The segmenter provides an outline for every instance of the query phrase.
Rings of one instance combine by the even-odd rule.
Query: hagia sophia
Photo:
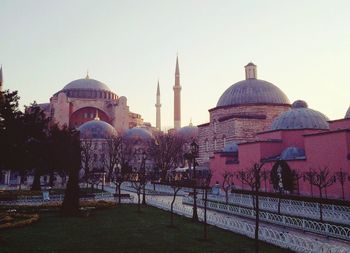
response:
[[[275,85],[270,82],[258,79],[257,66],[251,62],[244,67],[245,79],[232,84],[219,98],[215,108],[209,109],[209,122],[196,126],[190,125],[181,127],[181,92],[179,63],[177,57],[175,69],[175,83],[173,87],[174,97],[174,128],[169,132],[178,134],[184,138],[196,140],[199,145],[199,153],[198,162],[200,167],[210,169],[212,175],[211,186],[223,183],[223,173],[229,172],[235,175],[250,168],[254,162],[264,162],[263,171],[269,171],[282,161],[297,175],[297,189],[294,193],[309,196],[320,196],[317,188],[309,183],[305,175],[312,170],[328,167],[333,183],[327,189],[323,189],[321,193],[325,197],[350,200],[350,108],[346,113],[344,119],[330,120],[322,113],[308,107],[307,101],[299,100],[291,103],[286,94]],[[144,123],[140,114],[130,111],[126,97],[115,94],[106,84],[91,78],[87,74],[85,78],[72,81],[57,92],[50,99],[50,103],[40,105],[51,119],[58,124],[76,127],[81,131],[82,139],[105,139],[112,134],[120,134],[132,136],[142,139],[151,138],[154,133],[161,130],[161,113],[160,88],[158,82],[156,94],[156,127]],[[261,191],[275,192],[268,177],[261,185]],[[247,189],[246,185],[242,184],[238,176],[233,176],[233,187],[237,189]],[[11,179],[9,174],[4,183],[9,183]]]

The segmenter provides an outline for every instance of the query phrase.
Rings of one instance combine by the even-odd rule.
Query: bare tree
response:
[[[268,171],[264,169],[261,174],[262,178],[264,181],[264,189],[266,193],[267,191],[267,180],[268,180],[270,175],[270,171]]]
[[[234,183],[233,182],[233,174],[231,172],[225,171],[224,172],[222,175],[223,176],[222,187],[225,193],[225,203],[228,204],[228,194],[229,192],[232,188]]]
[[[292,170],[292,172],[296,181],[297,187],[297,194],[300,195],[300,187],[299,180],[303,177],[303,173],[297,170]]]
[[[348,175],[347,173],[342,171],[342,169],[341,167],[339,171],[335,173],[336,178],[341,185],[342,191],[342,197],[343,201],[345,199],[344,186],[344,185],[346,181],[346,179]]]
[[[115,170],[118,164],[118,162],[120,147],[122,141],[122,137],[113,136],[109,138],[108,138],[106,142],[106,148],[105,153],[106,155],[104,161],[104,165],[107,169],[107,179],[109,182],[113,181],[114,170]]]
[[[318,188],[319,192],[320,201],[319,202],[320,219],[321,223],[323,221],[322,202],[322,196],[323,198],[322,190],[325,190],[334,183],[336,178],[335,176],[330,174],[330,169],[326,166],[322,168],[317,169],[319,170],[310,169],[310,173],[308,174],[306,178],[310,183]]]
[[[264,163],[254,163],[251,168],[245,171],[243,171],[239,172],[239,174],[241,181],[248,185],[251,189],[253,197],[254,195],[253,201],[253,205],[255,212],[255,253],[259,253],[259,214],[260,210],[259,205],[259,193],[261,185],[261,176],[262,172],[261,170],[264,165]]]
[[[149,148],[149,155],[153,160],[155,165],[160,172],[160,177],[161,181],[166,181],[166,176],[168,172],[176,168],[179,164],[182,159],[183,155],[183,146],[184,142],[183,139],[174,134],[159,134],[155,136],[155,140],[150,143]]]
[[[80,144],[81,150],[81,165],[84,171],[84,180],[88,185],[88,179],[90,172],[93,168],[94,152],[93,141],[90,139],[83,139],[85,140],[81,140]]]

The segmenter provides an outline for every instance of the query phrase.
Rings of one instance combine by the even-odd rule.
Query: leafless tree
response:
[[[154,141],[151,142],[149,146],[149,153],[148,153],[150,157],[154,162],[155,167],[159,169],[161,181],[166,181],[166,176],[168,172],[176,168],[183,159],[183,146],[184,142],[183,139],[174,134],[157,134]]]
[[[345,183],[348,175],[347,173],[342,171],[342,168],[339,168],[341,169],[337,172],[336,173],[336,178],[341,185],[342,191],[342,197],[343,201],[345,199],[344,186]]]
[[[222,175],[223,179],[222,183],[222,187],[225,193],[225,203],[228,204],[228,194],[231,189],[232,189],[233,185],[233,174],[231,172],[225,171],[224,172]]]
[[[310,173],[308,174],[306,178],[310,183],[318,188],[319,192],[320,201],[319,202],[320,219],[321,223],[323,221],[322,202],[322,196],[323,198],[322,190],[325,190],[334,183],[336,178],[335,176],[330,174],[330,169],[326,166],[324,167],[317,169],[319,170],[311,169],[310,168]]]
[[[255,253],[259,253],[259,213],[260,210],[259,205],[259,193],[261,185],[261,180],[262,168],[264,165],[264,163],[254,163],[249,169],[245,171],[241,171],[239,174],[241,181],[248,185],[251,189],[253,197],[254,195],[253,201],[253,205],[255,212]]]
[[[81,147],[81,165],[84,171],[84,179],[87,184],[87,178],[90,172],[93,168],[94,154],[93,141],[90,139],[84,139],[83,141],[82,139],[80,143]]]
[[[296,181],[297,187],[297,194],[300,195],[300,187],[299,180],[303,177],[303,173],[297,170],[292,170],[292,172]]]
[[[107,171],[107,181],[109,182],[113,181],[113,178],[115,170],[118,164],[119,159],[120,145],[122,145],[122,137],[112,136],[106,140],[106,148],[105,153],[106,155],[104,161],[104,166],[106,167]]]

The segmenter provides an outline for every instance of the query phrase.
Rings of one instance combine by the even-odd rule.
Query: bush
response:
[[[0,224],[0,229],[14,228],[29,225],[39,220],[39,215],[37,214],[21,214],[15,213],[17,214],[11,214],[4,217],[8,217],[7,218],[3,224]]]

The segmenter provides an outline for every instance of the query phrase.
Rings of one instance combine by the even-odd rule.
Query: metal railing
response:
[[[340,245],[336,243],[329,243],[320,241],[292,232],[287,232],[261,224],[259,228],[259,239],[272,244],[298,252],[307,253],[350,253],[350,248],[344,245]],[[207,214],[207,220],[209,224],[240,234],[253,238],[254,238],[255,225],[248,223],[250,222],[243,221],[235,217],[225,215],[218,213],[212,212]],[[147,201],[149,204],[164,210],[169,211],[171,201],[148,196]],[[192,217],[192,207],[176,203],[174,206],[174,213],[188,217]],[[200,220],[203,220],[203,211],[201,208],[198,212]]]
[[[326,236],[331,236],[333,237],[350,241],[350,228],[332,224],[325,223],[294,217],[272,213],[264,211],[260,211],[259,216],[260,220],[270,223],[301,230],[319,234]],[[240,216],[251,218],[255,218],[255,210],[253,209],[241,207],[223,203],[208,201],[207,203],[208,209],[214,210]],[[191,205],[193,204],[193,197],[183,197],[183,203]],[[204,200],[200,199],[197,199],[197,205],[204,208]]]
[[[319,204],[315,202],[308,202],[295,200],[281,199],[280,209],[281,213],[289,215],[305,217],[315,219],[320,219]],[[327,204],[322,204],[322,208],[323,220],[326,221],[349,225],[350,225],[350,207],[348,206],[333,205]],[[228,203],[253,208],[252,199],[252,195],[244,194],[233,193],[228,196]],[[262,210],[277,212],[278,208],[278,198],[259,196],[259,205]],[[225,203],[225,196],[219,195],[220,196],[210,195],[208,199],[217,201]]]

